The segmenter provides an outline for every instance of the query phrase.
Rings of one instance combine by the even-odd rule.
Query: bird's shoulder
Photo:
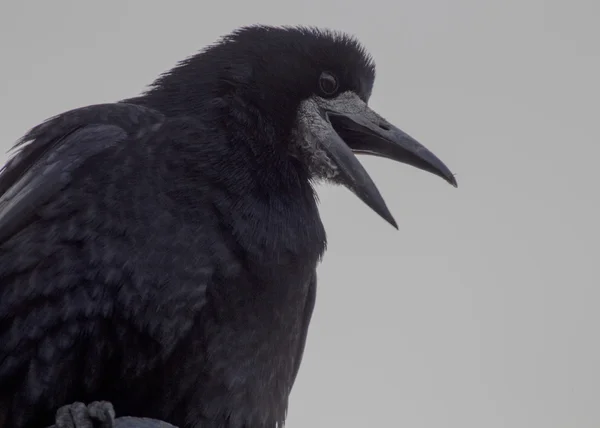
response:
[[[0,175],[0,194],[4,193],[27,170],[57,146],[63,146],[67,143],[81,148],[83,153],[86,147],[78,143],[76,138],[67,138],[76,130],[91,126],[106,126],[105,130],[118,128],[124,136],[139,138],[145,134],[159,128],[166,119],[160,112],[140,105],[123,103],[104,103],[91,105],[70,110],[51,117],[28,131],[13,147],[15,154],[4,166]],[[103,137],[97,134],[97,138]]]
[[[186,140],[191,132],[202,135],[197,122],[189,119],[167,118],[157,111],[138,105],[123,103],[93,105],[63,113],[33,128],[17,145],[19,151],[6,165],[0,174],[0,291],[5,294],[19,294],[24,299],[45,283],[39,274],[67,275],[74,284],[97,270],[95,282],[104,284],[135,283],[130,290],[132,295],[141,292],[133,289],[145,282],[158,283],[168,271],[183,283],[203,281],[211,274],[206,268],[210,260],[205,242],[213,240],[208,223],[216,221],[201,196],[194,212],[196,223],[188,222],[172,197],[182,192],[170,182],[186,182],[175,175],[182,174],[177,155],[172,157],[174,141]],[[19,281],[29,282],[31,287],[16,286]],[[4,305],[0,304],[0,318],[9,312],[1,313]],[[121,294],[127,294],[127,287],[121,287]],[[206,227],[198,231],[199,221]]]
[[[6,163],[0,172],[0,242],[8,239],[28,223],[39,208],[72,182],[75,174],[84,166],[89,166],[90,160],[115,147],[134,144],[149,139],[158,132],[165,122],[165,117],[157,111],[137,105],[121,103],[93,105],[75,109],[59,114],[34,127],[19,140],[12,149],[16,152]]]

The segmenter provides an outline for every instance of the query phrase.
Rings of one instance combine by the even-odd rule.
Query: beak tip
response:
[[[389,224],[397,230],[399,230],[398,224],[397,223],[393,216],[384,202],[378,207],[371,206],[371,208],[375,210],[375,212]]]
[[[380,203],[376,205],[370,207],[373,209],[388,223],[397,230],[400,230],[397,223],[386,204],[381,197]]]
[[[455,188],[458,188],[458,184],[456,179],[454,175],[455,174],[451,174],[447,181]]]

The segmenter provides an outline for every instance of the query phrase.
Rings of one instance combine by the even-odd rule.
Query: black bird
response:
[[[346,186],[390,224],[397,226],[384,201],[355,154],[383,156],[434,173],[456,186],[454,175],[430,151],[367,107],[376,74],[373,60],[355,38],[342,33],[314,28],[251,26],[237,30],[159,77],[142,96],[108,104],[93,105],[65,112],[32,129],[17,145],[18,152],[6,165],[0,177],[0,428],[25,428],[52,425],[56,409],[69,403],[108,400],[119,414],[157,418],[182,427],[281,427],[286,417],[288,398],[299,368],[315,300],[317,266],[326,248],[326,235],[319,216],[313,183],[322,179]]]

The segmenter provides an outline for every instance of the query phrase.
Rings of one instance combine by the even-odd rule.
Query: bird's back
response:
[[[195,219],[202,229],[188,222],[169,197],[166,185],[170,169],[164,156],[177,129],[156,112],[135,106],[113,104],[90,107],[67,113],[33,130],[28,137],[33,140],[7,166],[0,178],[0,189],[4,192],[0,207],[0,346],[0,409],[9,409],[5,418],[10,427],[33,421],[32,415],[49,415],[60,404],[104,394],[124,404],[133,397],[120,397],[115,385],[126,394],[141,390],[141,378],[165,360],[179,340],[191,327],[194,315],[204,305],[206,285],[212,274],[208,243],[215,239],[209,209],[195,209]]]

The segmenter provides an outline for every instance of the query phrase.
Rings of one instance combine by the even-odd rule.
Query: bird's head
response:
[[[370,56],[355,38],[339,32],[303,27],[250,26],[242,28],[228,35],[196,56],[190,58],[157,82],[158,87],[173,92],[190,90],[183,97],[194,97],[194,90],[177,85],[187,73],[197,84],[197,96],[210,96],[212,100],[226,99],[240,108],[256,112],[272,127],[277,138],[278,150],[283,149],[287,156],[304,164],[314,180],[326,180],[346,186],[371,208],[396,228],[396,223],[377,188],[355,155],[366,154],[387,158],[416,167],[439,176],[456,187],[457,183],[454,176],[442,161],[417,141],[386,120],[368,106],[375,78],[375,64]]]

